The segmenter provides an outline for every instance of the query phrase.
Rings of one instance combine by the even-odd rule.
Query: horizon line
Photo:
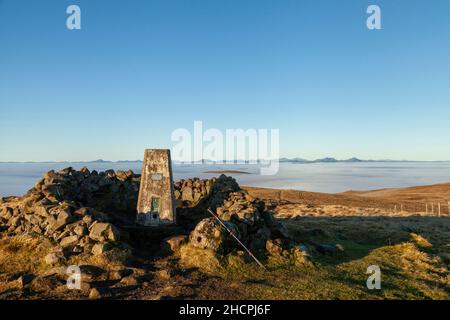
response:
[[[327,157],[311,160],[298,157],[291,158],[281,157],[277,159],[280,162],[292,162],[303,163],[326,162],[330,163],[337,162],[450,162],[450,160],[422,160],[400,159],[360,159],[356,157],[353,157],[345,159],[337,159],[333,157]],[[34,161],[0,161],[0,163],[73,163],[115,163],[138,162],[142,162],[144,161],[139,159],[133,160],[111,160],[97,159],[95,160],[56,160]],[[235,164],[233,162],[241,162],[241,164],[245,164],[245,162],[272,161],[275,159],[256,159],[248,160],[234,159],[230,161],[224,159],[217,161],[208,159],[204,159],[189,161],[183,161],[172,159],[172,162],[185,164],[203,162],[210,162],[214,164]]]

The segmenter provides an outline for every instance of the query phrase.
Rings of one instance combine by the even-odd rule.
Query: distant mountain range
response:
[[[327,163],[348,162],[361,162],[376,161],[374,160],[362,160],[355,157],[350,158],[345,160],[339,160],[335,158],[331,157],[327,157],[313,160],[309,160],[301,158],[293,158],[291,159],[287,158],[283,158],[279,159],[280,162],[301,163]]]
[[[354,157],[348,159],[340,160],[337,159],[332,157],[327,157],[313,160],[309,160],[301,158],[291,158],[293,159],[285,158],[280,158],[279,160],[280,162],[297,163],[335,163],[344,162],[348,163],[367,162],[410,162],[410,160],[393,160],[389,159],[377,160],[364,160]]]
[[[326,163],[349,162],[369,162],[382,161],[386,162],[391,161],[397,161],[395,160],[363,160],[353,157],[349,159],[343,160],[338,160],[332,157],[327,157],[319,159],[313,160],[309,160],[302,158],[297,157],[295,158],[280,158],[278,162],[287,163]],[[232,162],[243,164],[241,163],[260,162],[253,160],[254,161],[244,160],[235,160]],[[202,163],[215,162],[205,159],[201,160],[190,162],[196,164]],[[187,162],[183,162],[174,160],[174,163],[178,164],[182,164]],[[221,161],[225,163],[225,160]]]
[[[426,161],[404,160],[393,160],[389,159],[375,160],[364,160],[354,157],[348,159],[340,160],[333,157],[328,157],[312,160],[297,157],[293,158],[284,158],[279,158],[279,162],[284,163],[296,163],[300,164],[305,163],[347,163],[370,162],[448,162],[446,161]],[[141,160],[122,160],[114,161],[99,159],[91,161],[30,161],[24,162],[16,161],[0,162],[1,163],[138,163],[143,161]],[[190,163],[195,164],[206,163],[213,163],[215,162],[205,159],[197,161],[189,162],[185,162],[174,160],[173,159],[173,163],[178,164],[183,164]],[[242,160],[235,160],[234,163],[240,163],[238,164],[255,162],[256,161]],[[220,162],[216,162],[214,163],[220,164]],[[223,163],[226,163],[224,159]]]

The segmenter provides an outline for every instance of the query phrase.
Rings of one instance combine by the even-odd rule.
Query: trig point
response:
[[[175,224],[176,222],[174,191],[173,186],[170,150],[164,149],[147,149],[145,151],[138,201],[136,222],[141,225],[148,226],[153,226]]]

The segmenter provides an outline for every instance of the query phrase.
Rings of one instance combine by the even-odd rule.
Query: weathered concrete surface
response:
[[[175,224],[176,222],[174,191],[173,185],[170,150],[162,149],[147,149],[145,152],[138,200],[137,215],[136,223],[148,226]]]

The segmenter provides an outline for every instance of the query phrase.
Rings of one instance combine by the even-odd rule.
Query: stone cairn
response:
[[[123,172],[110,170],[103,172],[89,171],[86,167],[78,171],[68,168],[57,172],[51,171],[47,173],[22,197],[1,198],[0,203],[0,228],[12,234],[32,234],[45,236],[56,243],[67,253],[86,253],[99,254],[116,245],[120,245],[120,233],[115,224],[123,223],[133,218],[136,204],[140,177],[131,171]]]
[[[126,247],[126,232],[121,232],[121,227],[134,222],[140,180],[140,176],[130,171],[116,171],[110,170],[103,172],[89,171],[86,167],[78,171],[68,168],[57,172],[51,171],[47,173],[22,197],[0,198],[0,230],[13,235],[28,234],[35,234],[47,237],[57,245],[66,254],[84,253],[98,255],[114,247]],[[227,226],[251,250],[277,252],[293,246],[286,229],[280,222],[274,219],[272,212],[266,209],[264,202],[252,197],[242,190],[233,178],[222,175],[218,178],[202,180],[197,178],[180,180],[174,186],[177,203],[177,221],[189,235],[189,241],[195,248],[210,249],[219,254],[226,254],[236,249],[240,251],[239,245],[207,211],[208,207],[215,212]]]
[[[182,203],[178,210],[179,219],[185,222],[189,219],[193,220],[195,226],[189,237],[189,241],[195,248],[210,249],[221,254],[226,254],[235,249],[241,249],[238,244],[220,224],[217,220],[208,213],[206,209],[210,208],[243,243],[252,251],[268,250],[271,252],[288,248],[293,246],[287,230],[283,224],[273,218],[273,213],[265,208],[264,202],[249,195],[246,191],[242,190],[233,178],[222,175],[218,178],[201,180],[197,178],[178,181],[175,185],[175,198]]]

